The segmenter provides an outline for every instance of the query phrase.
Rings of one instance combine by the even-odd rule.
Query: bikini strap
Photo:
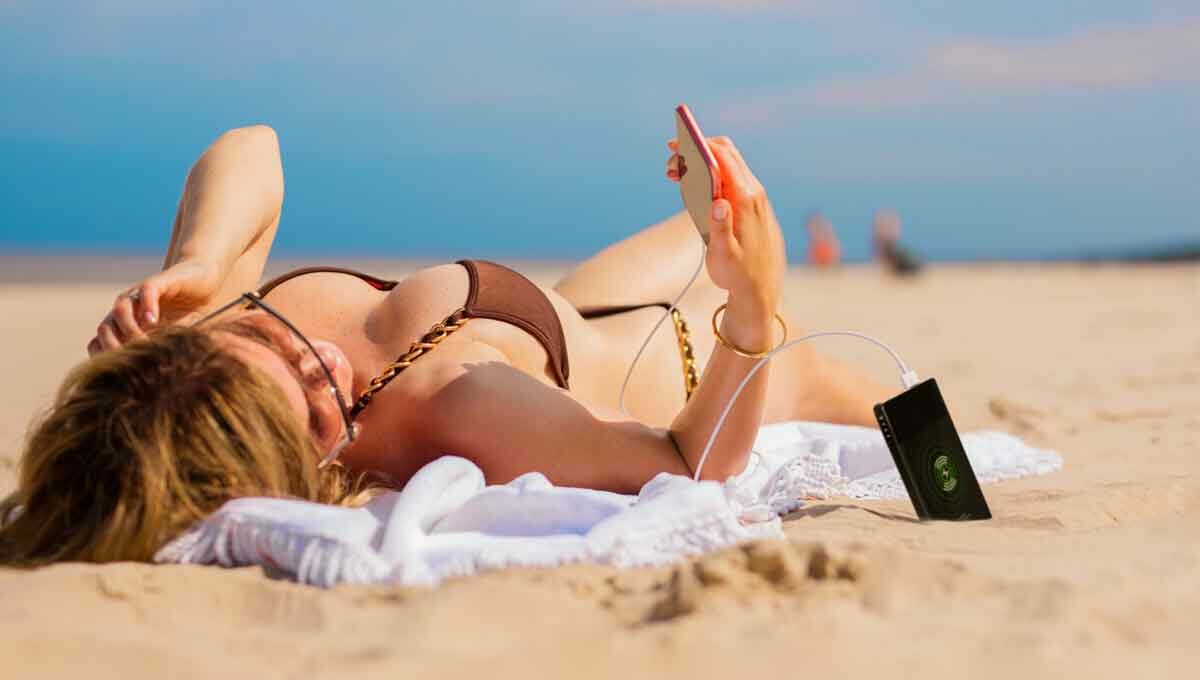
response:
[[[315,273],[338,273],[352,276],[363,281],[377,290],[384,291],[390,291],[397,285],[398,281],[379,278],[356,270],[332,266],[315,266],[306,267],[290,271],[275,278],[262,285],[257,291],[260,297],[265,296],[276,287],[292,279],[303,275]]]
[[[464,308],[459,308],[453,312],[440,322],[436,323],[425,335],[410,345],[410,349],[389,365],[378,375],[371,380],[368,386],[358,398],[351,410],[350,418],[356,418],[371,401],[376,394],[418,359],[432,350],[445,339],[463,326],[470,318]]]
[[[627,312],[653,307],[660,307],[666,310],[671,308],[670,302],[651,302],[653,303],[591,307],[577,308],[577,310],[582,317],[587,320],[601,318]]]

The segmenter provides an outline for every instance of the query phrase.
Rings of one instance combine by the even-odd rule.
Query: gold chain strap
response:
[[[686,399],[690,399],[699,382],[699,375],[692,345],[690,339],[690,331],[686,322],[677,308],[672,308],[671,313],[675,328],[684,376]]]
[[[355,418],[369,404],[376,394],[418,359],[433,349],[450,335],[464,326],[469,319],[464,308],[459,308],[431,328],[428,333],[417,341],[411,344],[409,350],[370,381],[368,386],[358,398],[351,410],[351,418]],[[692,345],[690,339],[690,330],[678,309],[671,309],[683,369],[686,397],[690,398],[699,383],[699,375]]]
[[[464,326],[469,319],[464,308],[459,308],[433,327],[417,341],[411,344],[409,350],[392,363],[387,366],[384,371],[372,379],[367,387],[359,397],[351,410],[351,418],[355,417],[370,403],[374,396],[397,376],[422,356],[432,350],[450,335]]]

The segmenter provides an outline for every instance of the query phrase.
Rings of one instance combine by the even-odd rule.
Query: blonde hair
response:
[[[170,328],[117,350],[99,354],[70,372],[50,409],[31,430],[19,466],[17,490],[0,504],[0,564],[32,566],[65,560],[100,562],[123,560],[149,561],[161,546],[229,500],[241,496],[291,497],[327,503],[345,502],[354,490],[342,467],[317,470],[318,453],[313,442],[290,409],[281,389],[267,376],[224,351],[205,333],[189,328]]]

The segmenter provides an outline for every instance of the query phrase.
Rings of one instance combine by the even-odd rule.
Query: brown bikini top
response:
[[[550,367],[558,386],[568,390],[569,366],[565,338],[560,320],[556,311],[544,292],[523,275],[499,264],[482,260],[459,260],[469,276],[469,289],[466,303],[435,325],[403,354],[370,382],[351,410],[351,417],[355,417],[368,405],[375,394],[420,357],[432,350],[445,338],[460,328],[471,318],[493,319],[514,325],[529,333],[542,344],[548,355]],[[310,273],[339,273],[351,275],[382,291],[391,291],[399,281],[383,279],[349,269],[337,267],[308,267],[291,271],[264,284],[258,292],[261,297],[288,280]]]

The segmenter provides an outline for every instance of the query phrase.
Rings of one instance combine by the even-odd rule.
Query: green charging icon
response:
[[[958,472],[955,465],[948,455],[935,450],[931,466],[934,484],[944,495],[951,495],[958,486]]]

